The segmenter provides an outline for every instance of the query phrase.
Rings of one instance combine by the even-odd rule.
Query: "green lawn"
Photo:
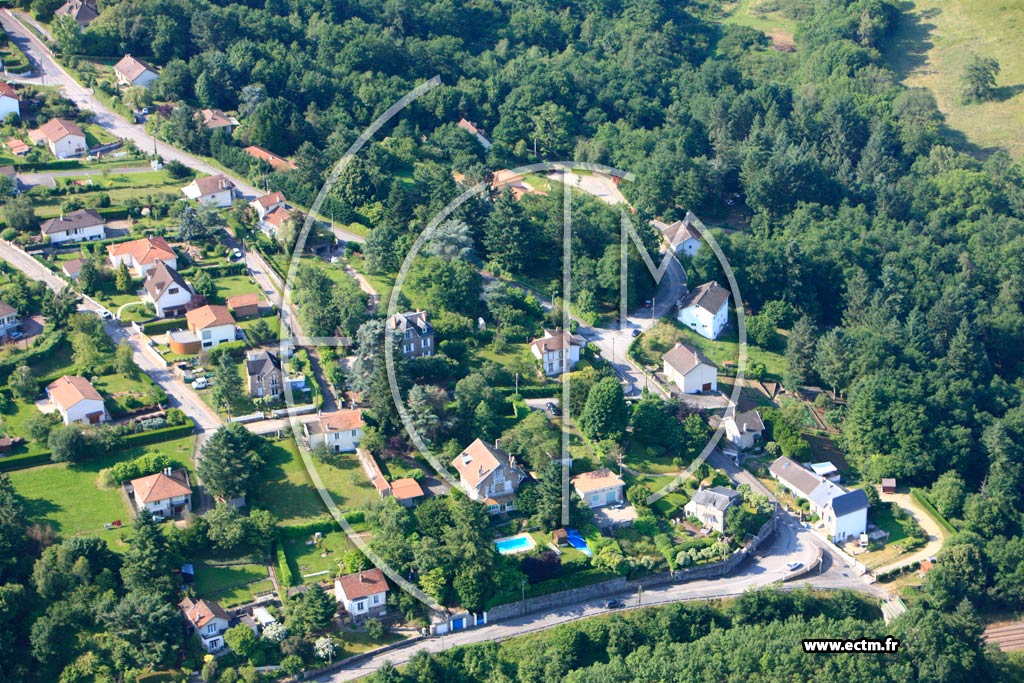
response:
[[[287,439],[274,442],[263,476],[263,480],[254,499],[254,505],[272,511],[284,525],[296,524],[326,517],[327,511],[309,477],[294,441]],[[317,471],[338,506],[345,510],[363,507],[380,500],[375,489],[366,477],[354,453],[343,455],[343,467],[337,468],[320,462],[316,463]]]
[[[191,472],[191,456],[194,437],[184,438],[143,447],[126,449],[73,466],[65,463],[39,466],[9,473],[14,489],[25,499],[26,515],[30,523],[50,524],[61,537],[80,536],[95,536],[105,539],[113,550],[122,551],[127,548],[121,539],[132,535],[130,507],[119,488],[101,489],[96,483],[99,470],[146,453],[160,452],[166,455],[178,466],[186,466]],[[126,527],[120,530],[104,530],[104,524],[120,519]]]
[[[886,40],[884,52],[891,66],[907,86],[927,88],[934,94],[948,126],[964,134],[968,142],[986,151],[999,147],[1007,149],[1017,161],[1024,157],[1024,18],[1024,4],[1002,0],[910,0],[893,36]],[[1002,69],[996,81],[1000,89],[996,101],[967,105],[959,102],[960,81],[964,67],[975,54],[997,59]],[[954,133],[953,142],[962,141]]]
[[[255,594],[273,590],[273,585],[265,565],[254,563],[216,564],[206,561],[196,562],[196,592],[198,596],[214,600],[227,608],[253,601]]]
[[[306,545],[313,537],[284,535],[282,541],[284,553],[294,575],[300,578],[303,583],[311,583],[331,579],[337,574],[338,563],[343,553],[355,548],[344,532],[339,530],[325,534],[317,544]]]
[[[679,342],[684,342],[700,350],[721,369],[727,363],[738,364],[739,347],[734,324],[726,329],[718,340],[712,341],[701,336],[684,326],[673,318],[664,318],[631,345],[631,353],[636,360],[644,365],[662,367],[661,356]],[[747,370],[748,376],[755,364],[764,365],[766,378],[781,380],[785,369],[785,359],[782,354],[760,348],[748,342],[747,349]]]
[[[88,123],[81,126],[85,134],[88,147],[90,148],[115,142],[118,139],[105,129],[97,124],[92,123]]]
[[[260,289],[248,276],[242,275],[217,278],[216,282],[217,288],[217,303],[224,303],[228,297],[245,294],[255,293],[259,293]]]
[[[2,420],[3,432],[8,436],[19,436],[27,440],[26,444],[12,449],[11,455],[34,454],[49,451],[46,443],[39,443],[30,440],[26,426],[26,422],[39,412],[33,403],[24,402],[19,400],[11,400],[9,411],[2,414]]]
[[[387,633],[378,639],[372,639],[365,631],[345,630],[340,633],[343,640],[342,650],[343,654],[337,655],[337,659],[364,652],[380,647],[384,645],[404,640],[406,636],[394,632]]]
[[[791,38],[796,31],[797,21],[787,16],[782,12],[771,8],[775,4],[767,0],[738,0],[724,5],[722,10],[727,14],[723,23],[745,26],[761,31],[768,35],[788,34]]]

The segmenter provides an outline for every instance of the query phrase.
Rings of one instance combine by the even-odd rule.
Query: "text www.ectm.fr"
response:
[[[802,641],[804,653],[893,653],[899,651],[900,643],[898,639],[889,636],[883,639],[872,639],[868,638],[854,639],[806,639]]]

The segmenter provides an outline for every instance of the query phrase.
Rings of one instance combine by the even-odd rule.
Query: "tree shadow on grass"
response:
[[[61,530],[61,525],[59,521],[52,516],[64,509],[62,506],[49,499],[43,498],[31,498],[23,497],[22,500],[25,512],[26,519],[33,523],[43,524],[47,524],[51,526],[55,532],[59,533]]]
[[[934,45],[931,39],[931,33],[937,27],[930,20],[935,18],[941,11],[936,8],[914,13],[914,2],[907,1],[899,4],[900,14],[895,23],[894,29],[881,50],[889,65],[901,80],[915,72],[926,64],[928,52]]]

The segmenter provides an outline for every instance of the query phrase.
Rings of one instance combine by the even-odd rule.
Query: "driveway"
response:
[[[913,517],[927,534],[929,540],[923,547],[907,555],[902,556],[897,560],[887,565],[876,568],[872,571],[876,575],[904,567],[937,555],[946,537],[944,530],[916,503],[910,495],[897,493],[898,494],[879,494],[882,502],[892,502]]]

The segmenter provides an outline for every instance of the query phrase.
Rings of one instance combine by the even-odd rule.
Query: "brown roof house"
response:
[[[685,218],[668,224],[656,220],[651,222],[661,233],[663,238],[668,244],[673,253],[677,256],[693,257],[701,247],[701,236],[694,224],[699,221],[693,213],[687,212]]]
[[[423,489],[419,482],[412,478],[408,477],[394,480],[390,482],[391,490],[391,494],[399,503],[408,508],[416,505],[425,494]]]
[[[530,342],[531,354],[540,361],[545,376],[556,376],[562,374],[566,361],[568,371],[573,370],[580,358],[580,352],[586,342],[581,338],[562,330],[554,330],[544,329],[544,336]]]
[[[680,343],[663,355],[663,371],[667,379],[675,384],[683,393],[692,394],[708,391],[717,391],[717,366],[708,359],[697,349],[687,344]]]
[[[394,330],[400,338],[399,342],[403,356],[407,358],[414,358],[432,356],[434,352],[434,329],[430,323],[426,310],[413,312],[397,313],[387,320],[388,329]]]
[[[159,515],[168,518],[180,518],[184,513],[191,512],[191,499],[192,491],[187,470],[183,468],[175,470],[167,468],[160,472],[131,480],[129,484],[133,501],[138,510],[145,508],[155,515]]]
[[[287,205],[285,196],[283,192],[278,191],[262,195],[251,201],[250,204],[256,213],[259,220],[261,220],[269,213],[275,209],[281,207],[286,207]]]
[[[602,468],[597,470],[576,475],[572,477],[570,481],[575,491],[588,506],[593,508],[619,504],[624,501],[624,480],[607,468]]]
[[[235,320],[225,305],[206,305],[186,312],[186,319],[189,330],[195,334],[201,341],[202,348],[212,348],[226,342],[235,341]]]
[[[235,184],[223,174],[217,174],[198,178],[180,189],[186,198],[208,206],[223,208],[231,206],[234,196]]]
[[[184,315],[193,299],[194,293],[190,287],[177,271],[167,265],[162,261],[157,261],[146,277],[143,284],[143,300],[153,303],[157,317],[178,317]]]
[[[84,27],[99,16],[98,6],[94,0],[69,0],[54,12],[55,17],[68,16],[75,20],[79,27]]]
[[[40,226],[42,236],[49,239],[52,245],[64,242],[76,242],[98,240],[105,238],[105,219],[94,209],[79,209],[42,222]]]
[[[316,448],[322,444],[334,453],[351,452],[356,450],[362,438],[365,425],[362,415],[362,411],[358,409],[342,409],[331,413],[321,414],[316,421],[304,423],[303,427],[307,443],[311,449]]]
[[[335,596],[338,603],[351,618],[358,621],[368,617],[383,615],[386,611],[386,598],[388,590],[388,584],[382,571],[378,567],[365,571],[340,577],[335,580]]]
[[[196,600],[186,597],[179,605],[192,630],[199,636],[205,650],[210,653],[216,652],[222,649],[225,645],[223,634],[230,626],[230,618],[218,603],[201,599]]]
[[[527,479],[527,474],[517,462],[515,458],[501,449],[498,443],[492,446],[478,438],[450,462],[459,474],[460,484],[470,499],[484,503],[489,514],[494,515],[514,510],[517,492],[522,482]]]
[[[197,114],[202,117],[203,125],[207,128],[212,130],[219,129],[226,129],[230,133],[233,129],[239,125],[239,122],[235,117],[227,115],[221,109],[203,109]]]
[[[49,121],[38,129],[29,131],[28,135],[35,145],[46,144],[54,156],[59,159],[63,159],[82,155],[88,151],[86,136],[80,127],[73,121],[55,118]]]
[[[236,319],[241,319],[259,316],[259,306],[260,298],[258,293],[253,292],[229,297],[226,300],[226,304],[229,310]]]
[[[0,121],[5,121],[12,113],[20,118],[20,99],[17,93],[12,86],[5,82],[0,81]]]
[[[462,117],[458,123],[457,126],[474,136],[481,146],[488,151],[492,147],[492,143],[486,136],[484,130],[472,122]]]
[[[716,282],[712,281],[699,286],[687,295],[680,304],[678,315],[679,321],[689,327],[702,336],[713,340],[717,338],[728,321],[728,302],[730,295],[729,290],[722,287]]]
[[[103,398],[91,383],[85,377],[65,375],[50,384],[46,388],[46,393],[50,402],[60,414],[64,424],[80,423],[87,424],[96,424],[110,420]]]
[[[114,65],[114,71],[117,81],[121,85],[132,87],[146,87],[156,80],[158,73],[154,67],[130,54],[126,55]]]

